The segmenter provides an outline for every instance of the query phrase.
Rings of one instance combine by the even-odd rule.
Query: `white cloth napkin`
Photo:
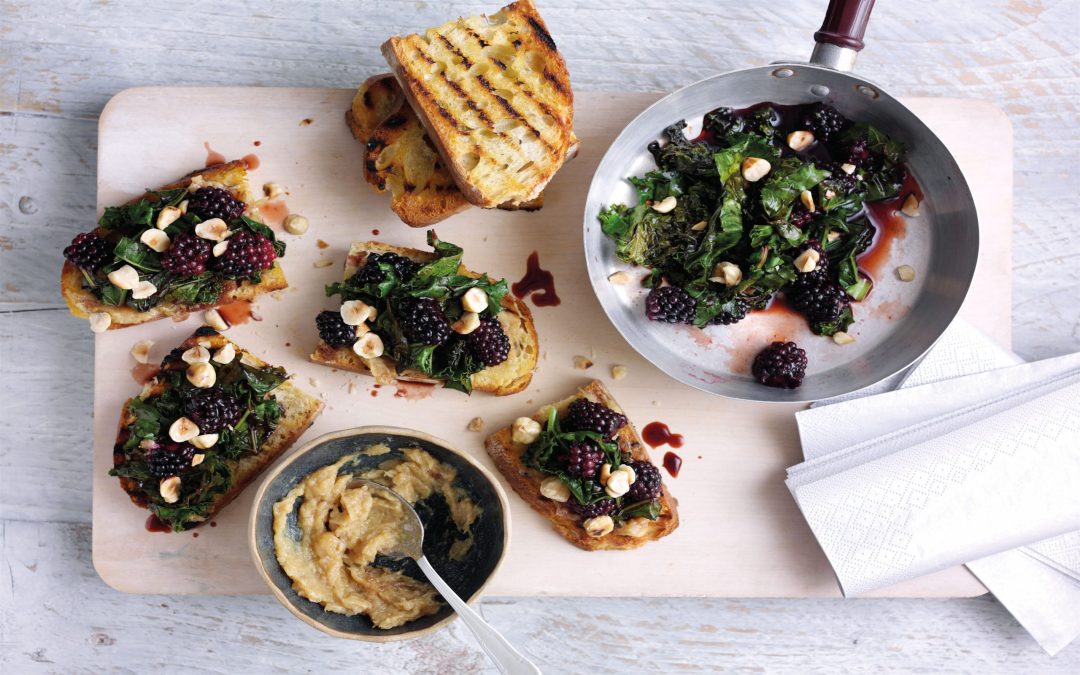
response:
[[[1080,354],[942,385],[928,386],[971,373],[1018,364],[1022,361],[962,322],[956,323],[918,365],[881,386],[846,397],[821,402],[797,416],[807,462],[789,470],[789,485],[835,568],[845,595],[861,592],[979,557],[969,567],[1051,654],[1080,634],[1080,532],[1069,532],[1010,552],[1005,549],[1049,533],[1080,527],[1080,497],[1062,496],[1063,474],[1050,477],[1057,482],[1052,519],[1043,518],[1047,503],[1018,488],[1024,475],[1038,481],[1045,451],[1074,471],[1080,463],[1080,452],[1065,453],[1044,435],[1050,427],[1070,438],[1073,451],[1080,450],[1079,426],[1071,416],[1046,411],[1046,404],[1080,402]],[[857,401],[853,400],[897,386],[910,390]],[[1004,483],[985,495],[995,475]],[[1016,428],[1032,430],[1015,437]]]

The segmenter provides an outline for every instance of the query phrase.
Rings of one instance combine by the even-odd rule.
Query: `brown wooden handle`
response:
[[[816,42],[829,44],[858,51],[864,47],[863,38],[875,0],[830,0],[826,15],[821,27],[814,35]]]

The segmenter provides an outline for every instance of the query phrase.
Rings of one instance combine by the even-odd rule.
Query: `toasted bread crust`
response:
[[[502,301],[503,311],[499,313],[498,318],[508,336],[512,336],[510,354],[504,363],[484,370],[472,375],[473,390],[501,396],[515,394],[525,389],[529,384],[539,358],[539,340],[530,310],[521,300],[508,294]],[[399,371],[388,357],[367,360],[360,357],[348,347],[334,347],[319,340],[309,359],[320,364],[373,376],[379,384],[389,384],[396,380],[430,383],[440,383],[421,372],[409,369]],[[434,258],[431,252],[385,244],[380,242],[358,242],[352,244],[345,266],[344,278],[349,278],[365,261],[368,254],[392,252],[422,263]],[[476,277],[481,275],[461,267],[459,273]]]
[[[420,118],[467,201],[488,209],[506,203],[517,204],[534,200],[578,145],[573,130],[573,100],[568,71],[543,21],[530,0],[518,0],[492,16],[455,20],[420,35],[390,38],[381,49],[410,104]]]
[[[575,545],[586,550],[625,550],[639,547],[668,535],[679,526],[677,502],[664,483],[660,498],[661,512],[656,520],[639,523],[640,537],[626,534],[633,529],[625,524],[611,533],[602,537],[591,537],[582,526],[582,518],[563,504],[543,497],[539,490],[541,482],[547,475],[523,465],[521,458],[527,446],[513,442],[511,428],[504,428],[494,433],[485,440],[485,449],[512,488],[535,510],[550,521],[555,531]],[[593,381],[568,398],[554,404],[561,415],[574,399],[587,398],[625,414],[601,382]],[[623,452],[631,455],[634,460],[652,461],[633,424],[628,423],[618,433],[615,439]],[[547,420],[547,405],[531,417],[544,424]]]
[[[228,490],[216,497],[210,510],[203,521],[191,525],[189,529],[205,523],[240,494],[260,473],[291,447],[312,424],[323,408],[322,402],[297,388],[290,382],[285,382],[272,392],[284,409],[278,426],[265,442],[257,455],[245,458],[238,462],[229,462],[233,475],[233,483]],[[185,350],[201,344],[214,351],[229,343],[233,344],[237,352],[237,358],[243,357],[249,362],[264,368],[268,364],[216,332],[211,333],[206,329],[199,329],[208,333],[204,335],[196,334],[185,340],[178,348]],[[123,445],[127,438],[126,429],[135,422],[128,407],[132,400],[127,398],[121,410],[118,435],[114,450],[114,465],[118,467],[124,458]],[[128,478],[120,478],[120,484],[135,504],[145,508],[145,504],[135,482]],[[144,398],[161,393],[167,387],[162,380],[155,378],[145,385],[139,396]]]
[[[196,305],[181,305],[171,301],[162,302],[143,313],[130,307],[106,305],[83,287],[83,274],[75,265],[65,260],[61,274],[61,288],[63,296],[72,314],[80,318],[88,318],[91,313],[105,312],[113,319],[108,330],[115,330],[167,317],[182,315],[242,300],[250,300],[262,294],[287,287],[288,283],[278,262],[270,269],[264,272],[258,284],[225,282],[221,293],[215,302]],[[203,181],[223,186],[248,205],[253,201],[247,182],[247,170],[245,162],[238,160],[192,172],[175,182],[164,186],[159,190],[166,190],[189,186],[196,177],[200,177]],[[151,192],[127,202],[132,203],[144,198],[156,199]],[[99,228],[95,232],[102,233],[103,229]]]

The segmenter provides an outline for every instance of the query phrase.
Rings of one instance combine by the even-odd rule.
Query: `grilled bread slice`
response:
[[[389,73],[370,77],[361,85],[346,116],[347,123],[354,137],[364,145],[364,172],[366,181],[378,192],[391,191],[391,208],[408,226],[421,227],[432,225],[471,206],[460,191],[393,76]],[[542,195],[524,204],[503,204],[500,208],[511,210],[538,210],[542,205]]]
[[[324,407],[319,400],[286,381],[271,391],[283,410],[277,426],[261,445],[258,454],[244,456],[238,460],[226,460],[233,480],[226,490],[216,495],[209,509],[201,519],[188,520],[181,523],[164,522],[175,530],[188,529],[204,524],[235,498],[267,467],[291,447],[311,425]],[[257,368],[265,368],[268,364],[208,327],[201,327],[178,347],[179,352],[201,345],[212,353],[231,343],[235,351],[235,358]],[[124,446],[137,419],[129,407],[133,400],[128,398],[121,410],[118,438],[114,450],[114,466],[118,468],[125,463],[127,456]],[[120,477],[121,486],[136,505],[147,508],[147,497],[139,488],[139,481],[130,477]],[[146,384],[138,397],[144,400],[158,396],[169,386],[164,377],[155,377]],[[212,447],[199,452],[209,453],[214,451]]]
[[[184,305],[166,300],[146,311],[138,311],[132,307],[108,305],[102,302],[83,286],[84,278],[82,272],[69,261],[65,261],[61,275],[62,294],[72,314],[80,318],[88,318],[92,313],[103,312],[111,316],[110,330],[122,328],[171,316],[181,315],[242,300],[250,300],[262,294],[288,287],[287,282],[279,262],[275,261],[274,266],[263,272],[259,283],[224,281],[219,297],[213,302],[195,305]],[[159,190],[167,190],[189,186],[193,183],[204,186],[217,186],[227,189],[233,196],[251,206],[255,202],[247,181],[247,166],[244,161],[238,160],[209,167],[189,174],[174,183],[164,186]],[[134,203],[143,198],[155,200],[156,196],[150,192],[129,202]],[[94,231],[101,235],[104,231],[100,228]]]
[[[563,503],[546,498],[540,494],[540,484],[547,475],[525,465],[521,458],[527,446],[513,441],[511,427],[496,432],[487,438],[485,445],[487,452],[512,488],[535,510],[550,521],[555,531],[580,548],[588,550],[623,550],[637,548],[667,535],[678,527],[677,501],[664,484],[659,500],[661,513],[652,521],[639,517],[628,520],[608,534],[597,537],[589,535],[583,526],[583,519]],[[574,399],[586,398],[625,415],[608,390],[598,381],[593,381],[568,398],[553,404],[561,417]],[[615,440],[624,455],[629,455],[635,460],[651,461],[646,449],[633,425],[629,422],[617,432]],[[547,421],[549,406],[545,406],[531,417],[544,425]]]
[[[518,0],[489,17],[461,18],[420,34],[391,38],[381,48],[406,96],[441,153],[467,201],[488,209],[506,203],[522,203],[536,198],[566,160],[574,153],[578,142],[573,130],[573,98],[567,69],[543,21],[530,0]]]
[[[525,389],[530,382],[539,357],[538,337],[531,313],[525,303],[507,293],[502,302],[503,309],[497,317],[511,344],[508,360],[472,375],[472,385],[474,390],[501,396],[517,393]],[[372,375],[378,384],[390,384],[397,380],[431,383],[439,383],[424,373],[410,369],[398,370],[393,360],[385,356],[372,359],[361,358],[350,347],[334,347],[320,340],[309,358],[314,362],[333,367]],[[434,257],[433,253],[415,249],[393,246],[378,242],[357,242],[352,244],[345,266],[344,278],[348,279],[365,264],[368,253],[395,253],[421,263],[429,262]],[[475,277],[481,276],[462,267],[459,273]]]

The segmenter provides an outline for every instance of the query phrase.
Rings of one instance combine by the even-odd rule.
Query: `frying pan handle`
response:
[[[858,52],[864,47],[863,38],[875,0],[830,0],[822,26],[814,35],[816,44],[811,60],[813,63],[844,71],[852,70]]]

